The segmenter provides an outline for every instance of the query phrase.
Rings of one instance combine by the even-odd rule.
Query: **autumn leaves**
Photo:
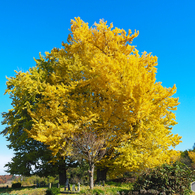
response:
[[[102,20],[89,29],[89,25],[79,18],[75,18],[75,20],[71,20],[71,32],[68,38],[68,42],[61,44],[65,47],[61,49],[54,48],[51,53],[47,52],[45,57],[41,56],[36,62],[36,66],[25,73],[17,73],[16,77],[9,79],[7,83],[7,92],[14,97],[13,101],[23,109],[27,109],[32,121],[32,127],[27,130],[29,136],[48,145],[55,155],[60,152],[62,156],[72,155],[72,152],[83,144],[86,137],[91,136],[98,143],[96,149],[91,150],[93,145],[89,145],[85,156],[83,151],[77,152],[81,155],[90,163],[92,168],[97,163],[102,166],[109,166],[110,169],[117,166],[117,171],[123,172],[152,167],[165,162],[171,162],[171,157],[180,155],[177,151],[170,150],[169,147],[179,144],[181,136],[171,134],[171,127],[176,124],[174,111],[178,104],[178,99],[171,97],[176,93],[176,88],[166,88],[156,81],[156,75],[157,57],[151,55],[144,52],[141,56],[135,47],[131,45],[134,38],[138,36],[138,31],[131,35],[131,30],[127,33],[123,29],[113,28],[112,24],[109,26]],[[98,161],[91,157],[96,154]],[[100,141],[103,136],[104,142]]]

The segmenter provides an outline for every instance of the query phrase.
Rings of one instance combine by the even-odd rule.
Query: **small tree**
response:
[[[88,169],[89,177],[90,189],[93,189],[94,184],[93,180],[94,176],[94,167],[97,162],[101,160],[104,155],[106,151],[105,144],[106,140],[104,137],[98,136],[99,135],[92,131],[84,131],[79,134],[75,134],[72,139],[74,150],[75,154],[80,156],[88,162],[89,166],[89,171]]]

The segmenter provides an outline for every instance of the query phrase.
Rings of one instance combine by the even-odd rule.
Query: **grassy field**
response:
[[[91,190],[90,191],[89,186],[82,186],[81,184],[81,191],[78,193],[74,193],[64,192],[64,188],[61,187],[60,191],[61,191],[59,195],[67,194],[76,195],[80,194],[81,195],[95,195],[99,194],[106,195],[119,195],[119,193],[122,194],[127,195],[128,193],[132,188],[132,184],[122,184],[118,183],[117,185],[105,185],[104,187],[102,186],[95,186],[93,190]],[[6,187],[7,185],[2,186],[1,184],[0,191],[0,195],[2,195],[4,192],[4,195],[12,194],[13,195],[45,195],[48,188],[47,187],[43,187],[35,188],[34,186],[30,187],[23,187],[19,189],[13,189],[10,187],[7,189],[1,187]],[[195,195],[195,192],[193,192],[193,193],[189,195]]]
[[[38,189],[32,188],[25,188],[15,189],[9,188],[7,189],[0,189],[0,194],[1,195],[1,193],[5,193],[14,195],[18,194],[16,195],[44,195],[47,189],[48,188],[36,188]]]
[[[77,194],[84,195],[90,195],[95,194],[93,195],[100,194],[113,195],[117,195],[118,193],[116,192],[124,192],[126,195],[131,188],[132,188],[132,184],[128,184],[128,185],[117,186],[107,185],[103,187],[104,186],[95,186],[93,190],[90,190],[88,186],[81,186],[81,191],[76,193],[72,193],[64,192],[64,188],[62,188],[60,189],[61,193],[59,194],[66,194],[79,195]],[[0,194],[1,195],[1,193],[5,193],[15,195],[43,195],[47,192],[45,191],[49,188],[43,188],[27,187],[23,188],[25,187],[15,190],[11,188],[5,189],[0,188]]]
[[[128,192],[131,188],[131,186],[117,186],[107,185],[103,187],[99,186],[95,186],[93,190],[90,190],[89,187],[83,186],[82,185],[80,193],[67,193],[69,192],[64,193],[64,188],[61,188],[61,195],[65,194],[78,195],[78,194],[83,195],[94,195],[98,194],[111,195],[115,195],[119,194],[116,192],[119,192],[123,194],[122,192],[124,192],[124,194],[128,194]],[[28,187],[24,187],[26,188],[22,188],[15,190],[14,190],[10,188],[8,189],[4,189],[0,188],[0,195],[3,193],[7,193],[6,195],[10,194],[15,195],[44,195],[46,192],[47,188],[42,188]],[[191,195],[195,195],[194,191]]]

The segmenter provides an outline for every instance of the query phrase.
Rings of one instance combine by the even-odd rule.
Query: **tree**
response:
[[[5,129],[1,132],[7,139],[10,143],[8,146],[9,149],[13,149],[15,155],[10,162],[5,165],[7,168],[7,172],[11,174],[21,175],[28,176],[35,174],[41,176],[54,176],[59,173],[59,183],[64,185],[66,181],[66,171],[68,167],[73,167],[78,165],[75,163],[74,159],[71,159],[67,156],[65,161],[59,154],[54,157],[51,150],[49,150],[47,145],[44,144],[29,137],[27,133],[24,129],[31,129],[33,121],[27,111],[27,105],[33,106],[40,98],[39,94],[37,94],[35,90],[33,94],[27,90],[23,89],[23,92],[20,88],[21,84],[20,78],[16,76],[16,78],[12,77],[7,84],[8,89],[14,88],[10,94],[10,98],[12,99],[12,104],[14,108],[9,110],[8,112],[4,112],[2,115],[4,119],[2,122],[2,125],[7,125]],[[34,71],[37,76],[38,72]]]
[[[75,140],[83,136],[83,132],[87,129],[87,133],[94,135],[96,140],[104,139],[104,144],[100,146],[106,149],[104,155],[97,155],[99,163],[107,163],[104,159],[112,160],[111,166],[116,170],[124,171],[123,165],[127,165],[124,169],[133,170],[142,169],[160,164],[166,161],[169,162],[173,155],[179,156],[179,152],[173,150],[169,150],[170,145],[174,147],[182,141],[180,136],[171,134],[172,127],[176,124],[175,113],[178,104],[178,98],[172,98],[176,91],[175,85],[171,88],[166,88],[156,81],[156,73],[157,57],[151,55],[145,52],[140,56],[138,51],[134,46],[130,45],[134,38],[138,36],[138,31],[132,35],[131,30],[127,33],[123,30],[117,28],[113,29],[113,25],[107,26],[106,22],[100,20],[100,24],[94,23],[95,27],[91,28],[79,18],[75,18],[71,23],[71,32],[68,38],[68,43],[62,43],[64,48],[60,49],[54,48],[50,53],[46,52],[46,57],[40,56],[35,68],[31,68],[27,73],[17,73],[16,78],[11,78],[7,83],[8,87],[7,92],[17,97],[18,105],[25,98],[30,95],[33,100],[33,104],[26,100],[25,107],[32,120],[32,128],[26,130],[30,137],[47,145],[53,151],[52,155],[71,156],[76,148],[78,150],[81,145],[75,145]],[[102,150],[96,148],[94,153],[98,154]],[[84,155],[85,151],[80,150],[80,154]],[[89,144],[88,149],[90,150],[93,146]],[[108,151],[113,151],[107,156]],[[91,164],[89,158],[87,163]],[[93,188],[92,181],[90,187]]]
[[[9,148],[13,148],[15,152],[14,151],[15,156],[12,158],[11,162],[9,162],[4,166],[7,167],[6,173],[7,172],[11,174],[20,175],[26,176],[37,175],[41,177],[54,176],[59,175],[59,184],[64,185],[66,181],[66,171],[69,167],[73,167],[77,166],[78,162],[77,164],[73,159],[68,158],[67,157],[65,161],[62,157],[54,157],[51,152],[52,151],[48,150],[47,146],[42,143],[32,139],[33,138],[26,138],[26,140],[23,140],[23,145],[16,143],[19,145],[15,145],[15,148],[13,147],[12,142],[8,145]],[[20,137],[13,133],[9,135],[9,137],[11,136],[15,137],[15,141],[17,142]]]
[[[189,163],[194,170],[195,166],[195,142],[192,148],[192,150],[188,150],[187,152],[187,150],[182,153],[184,153],[186,158],[189,157],[187,158],[191,160],[188,160],[188,165]]]
[[[106,140],[105,137],[101,137],[97,136],[90,128],[90,131],[82,131],[78,134],[74,135],[72,140],[73,144],[74,152],[75,153],[79,155],[89,163],[89,172],[88,170],[89,176],[90,188],[93,189],[93,183],[94,167],[97,162],[102,159],[106,152],[105,144]]]
[[[188,154],[188,156],[191,160],[191,166],[194,170],[195,166],[195,152],[194,151],[190,151],[189,149]]]
[[[41,174],[45,175],[46,176],[49,174],[54,174],[52,170],[53,170],[51,163],[47,163],[52,160],[53,157],[50,150],[48,150],[46,145],[33,139],[28,137],[28,135],[24,130],[24,128],[27,128],[27,123],[28,125],[30,120],[30,116],[27,116],[27,111],[23,110],[22,111],[21,113],[16,113],[17,109],[16,106],[14,110],[9,110],[6,114],[4,111],[3,116],[4,120],[1,124],[10,124],[0,133],[5,136],[10,143],[8,146],[9,149],[13,149],[15,156],[11,159],[13,160],[4,166],[7,167],[7,172],[11,174],[29,176],[32,174],[36,174],[41,176]],[[56,175],[56,171],[55,169],[55,173]]]
[[[179,161],[184,164],[188,166],[189,167],[191,167],[192,163],[192,161],[188,154],[188,150],[184,150],[186,151],[181,151],[181,155]]]

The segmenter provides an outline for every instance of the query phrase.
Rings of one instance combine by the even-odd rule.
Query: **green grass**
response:
[[[104,186],[95,186],[93,190],[90,190],[88,186],[81,186],[81,190],[79,194],[82,195],[101,195],[99,194],[106,195],[117,195],[119,191],[120,193],[123,192],[126,194],[131,190],[132,190],[133,186],[133,184],[123,184],[112,182],[107,182],[109,183]]]
[[[114,183],[110,183],[103,186],[95,186],[93,190],[90,190],[89,186],[87,186],[81,185],[81,191],[78,193],[70,193],[66,192],[66,194],[72,194],[79,195],[77,194],[84,195],[101,195],[99,194],[106,195],[114,195],[118,193],[116,192],[128,192],[132,187],[132,185],[120,184]],[[24,187],[17,189],[7,188],[9,189],[4,189],[0,188],[0,195],[6,195],[10,194],[15,195],[44,195],[46,191],[49,188],[45,187],[36,188],[34,187]],[[64,194],[64,188],[61,187],[61,195]],[[6,193],[8,194],[5,194]]]
[[[127,195],[130,190],[132,190],[133,186],[131,183],[127,184],[113,182],[109,182],[104,186],[95,186],[93,190],[90,190],[88,186],[81,185],[81,189],[80,193],[67,193],[65,194],[78,195],[118,195],[120,192],[120,195],[123,191],[123,194]],[[12,195],[45,195],[45,193],[48,188],[46,187],[34,188],[36,187],[24,187],[17,189],[7,188],[9,189],[4,189],[0,188],[0,195],[7,195],[11,194]],[[62,195],[66,193],[62,193],[64,192],[64,188],[61,187],[61,193],[58,195]],[[190,195],[195,195],[195,192],[194,192]]]
[[[13,189],[12,188],[4,189],[0,189],[0,195],[6,195],[10,194],[15,195],[44,195],[47,188],[27,188],[29,187],[25,188]]]

